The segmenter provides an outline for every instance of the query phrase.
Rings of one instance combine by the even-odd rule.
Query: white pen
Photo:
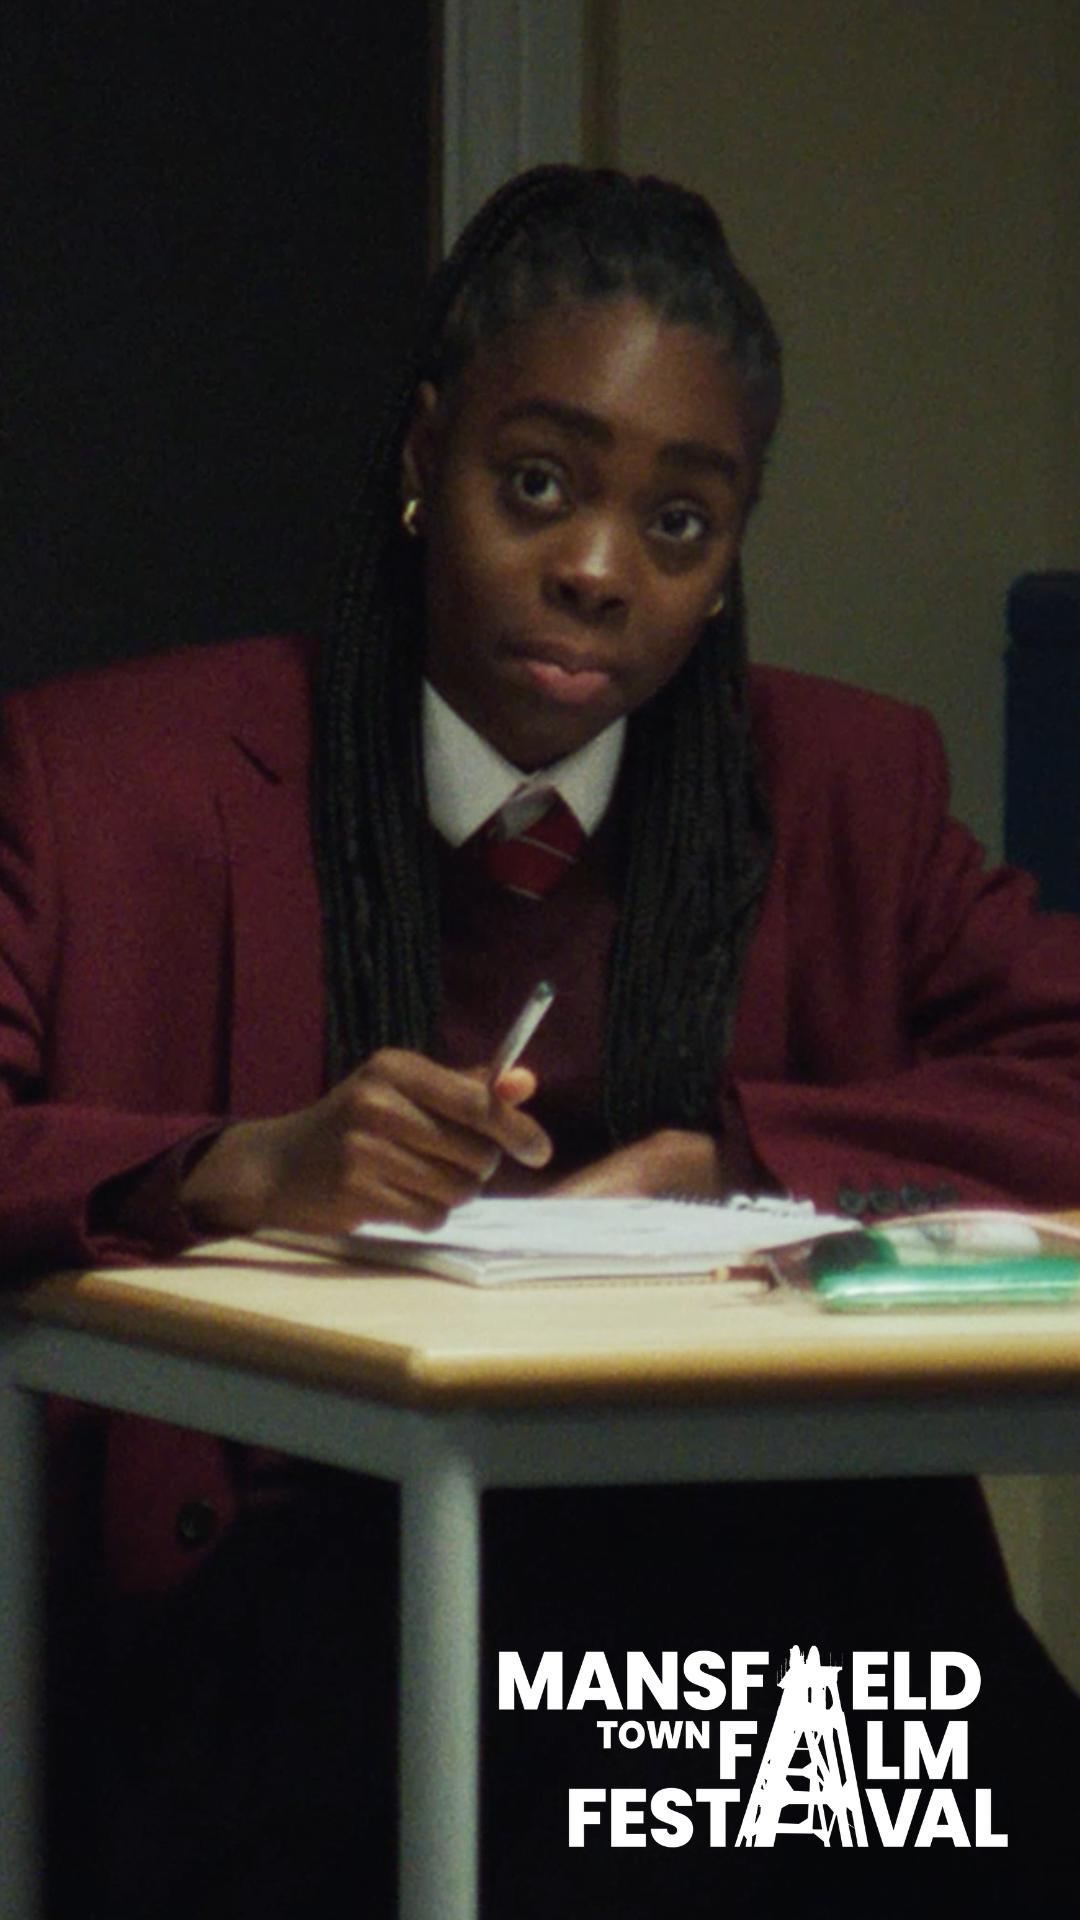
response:
[[[494,1055],[488,1072],[488,1086],[493,1087],[501,1075],[517,1062],[555,997],[555,990],[549,981],[541,981],[531,992],[520,1013],[512,1023]]]

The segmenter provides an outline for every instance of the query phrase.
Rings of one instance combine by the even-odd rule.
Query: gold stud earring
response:
[[[422,530],[423,500],[418,494],[409,497],[404,504],[401,515],[401,524],[406,534],[412,538],[419,538]]]
[[[707,618],[715,618],[723,611],[725,604],[725,596],[723,592],[720,592],[708,609]]]

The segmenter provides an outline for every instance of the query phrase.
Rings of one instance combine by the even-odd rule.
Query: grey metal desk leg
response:
[[[0,1627],[0,1848],[2,1852],[0,1911],[3,1920],[34,1920],[40,1911],[42,1850],[39,1758],[40,1750],[41,1565],[43,1450],[43,1402],[14,1384],[6,1365],[15,1340],[0,1334]]]
[[[471,1463],[450,1453],[435,1458],[404,1485],[402,1500],[401,1794],[400,1920],[474,1920],[477,1909],[479,1783],[480,1491]]]

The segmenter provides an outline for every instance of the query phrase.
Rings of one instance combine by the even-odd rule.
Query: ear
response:
[[[412,419],[403,445],[401,459],[401,481],[403,502],[416,496],[423,500],[430,491],[435,462],[435,424],[438,407],[438,393],[432,382],[426,381],[419,386],[415,398]]]

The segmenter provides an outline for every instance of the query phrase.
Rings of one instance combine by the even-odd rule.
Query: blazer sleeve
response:
[[[785,1189],[858,1216],[917,1209],[925,1205],[1009,1202],[1048,1207],[1080,1205],[1080,921],[1035,911],[1033,882],[1013,869],[985,870],[977,842],[948,815],[947,771],[937,729],[927,715],[897,707],[833,778],[827,816],[783,782],[779,842],[788,883],[786,989],[792,1009],[785,1071],[736,1076],[736,1091],[754,1152]]]
[[[118,1108],[82,1096],[77,1072],[65,1074],[60,1098],[54,1086],[55,1012],[66,941],[86,936],[66,920],[64,880],[46,774],[29,700],[14,694],[5,702],[0,744],[0,1270],[12,1278],[30,1263],[73,1264],[145,1257],[190,1243],[178,1209],[165,1207],[153,1237],[116,1231],[94,1220],[94,1197],[109,1182],[128,1177],[221,1121],[204,1112],[166,1114]],[[108,831],[107,822],[93,820],[94,795],[86,795],[87,831]],[[79,1049],[67,1015],[66,1055],[75,1058]],[[118,1052],[138,1044],[135,1035],[116,1035]]]

